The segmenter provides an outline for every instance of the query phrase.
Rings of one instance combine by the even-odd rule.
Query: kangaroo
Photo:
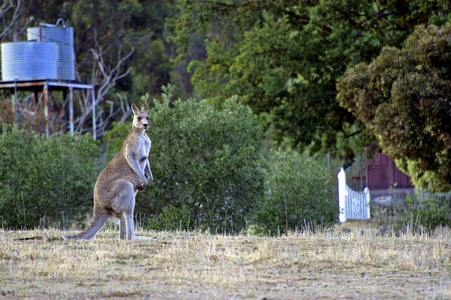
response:
[[[71,236],[65,236],[64,239],[89,239],[95,235],[104,225],[111,216],[115,217],[120,220],[120,239],[137,240],[152,239],[154,238],[139,237],[135,235],[133,218],[134,214],[135,198],[138,190],[144,190],[149,183],[153,182],[153,178],[148,157],[151,146],[151,141],[145,132],[149,124],[148,109],[146,104],[142,105],[141,110],[133,103],[131,107],[134,115],[132,129],[130,133],[125,139],[122,148],[99,175],[94,188],[94,203],[93,216],[87,228],[79,234]],[[148,178],[144,175],[147,174]]]

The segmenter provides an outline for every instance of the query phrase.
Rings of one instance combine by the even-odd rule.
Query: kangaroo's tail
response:
[[[94,211],[93,216],[87,228],[79,234],[70,236],[64,236],[65,239],[89,239],[93,237],[105,224],[110,216],[110,214],[106,211],[96,208],[94,208]]]

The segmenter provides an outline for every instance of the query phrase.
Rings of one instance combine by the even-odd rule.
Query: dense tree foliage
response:
[[[339,93],[338,98],[344,106],[366,125],[366,129],[376,137],[378,142],[387,154],[398,161],[398,165],[410,175],[417,184],[429,184],[428,188],[449,190],[451,186],[451,140],[451,25],[443,27],[420,27],[406,40],[405,47],[401,49],[390,47],[384,48],[381,54],[371,64],[360,64],[347,72],[347,76],[338,84]]]
[[[180,224],[180,220],[186,220],[182,225],[184,229],[201,228],[222,232],[238,232],[247,226],[246,220],[248,220],[264,190],[264,178],[263,169],[265,165],[263,146],[261,142],[263,135],[261,129],[255,124],[253,114],[249,108],[238,103],[237,97],[226,100],[222,110],[215,109],[213,105],[192,99],[184,101],[177,100],[172,103],[174,107],[170,109],[171,93],[169,89],[160,102],[154,99],[154,107],[149,110],[149,127],[148,134],[153,142],[150,157],[151,168],[154,176],[154,182],[148,189],[138,194],[136,211],[145,214],[149,220],[148,224],[162,226],[158,229],[176,229]],[[122,146],[122,142],[130,130],[130,123],[117,124],[110,134],[109,152],[117,152]]]
[[[169,23],[172,34],[169,40],[178,45],[180,57],[184,58],[189,48],[189,42],[192,35],[200,34],[204,36],[208,55],[206,59],[193,61],[189,66],[193,74],[192,80],[197,92],[214,103],[221,103],[233,94],[238,94],[243,102],[251,106],[271,138],[280,143],[287,143],[302,149],[308,147],[315,151],[330,151],[345,157],[353,157],[351,144],[342,142],[351,136],[357,150],[369,141],[357,138],[359,132],[348,132],[342,127],[346,124],[357,129],[354,116],[336,102],[336,82],[344,73],[347,68],[362,62],[368,62],[378,55],[383,46],[400,46],[416,24],[427,23],[442,24],[449,20],[450,3],[446,0],[436,1],[376,1],[372,0],[322,1],[291,0],[273,1],[260,0],[244,1],[215,0],[211,1],[186,0],[180,2],[180,12]],[[337,132],[341,141],[337,144]]]
[[[136,99],[145,93],[159,97],[161,86],[171,82],[177,87],[176,93],[184,97],[194,93],[210,102],[220,105],[231,96],[238,95],[241,102],[250,106],[269,137],[278,144],[284,143],[299,149],[309,148],[314,151],[332,152],[346,159],[352,158],[357,150],[368,144],[369,138],[361,134],[361,128],[354,116],[336,102],[336,83],[344,74],[346,69],[375,58],[384,46],[400,46],[417,24],[430,24],[443,25],[450,20],[450,4],[448,0],[424,1],[363,0],[327,1],[288,0],[274,1],[259,0],[245,1],[220,0],[204,1],[199,0],[143,1],[128,0],[86,1],[43,1],[28,0],[11,3],[21,3],[20,17],[1,37],[2,41],[25,40],[24,34],[26,26],[36,26],[42,22],[53,23],[59,18],[65,19],[67,25],[74,27],[78,80],[99,83],[102,76],[98,58],[93,53],[102,53],[104,69],[111,71],[121,57],[133,50],[133,54],[115,72],[126,72],[131,67],[129,74],[111,85],[102,99],[116,104],[125,97]],[[13,17],[13,9],[0,16],[5,29]],[[103,110],[106,115],[110,111],[103,102]]]

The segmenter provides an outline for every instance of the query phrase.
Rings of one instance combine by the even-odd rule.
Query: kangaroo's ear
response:
[[[138,115],[140,112],[137,106],[133,103],[131,106],[132,110],[135,115]]]
[[[148,112],[148,108],[146,104],[142,104],[141,108],[141,112],[146,113]]]

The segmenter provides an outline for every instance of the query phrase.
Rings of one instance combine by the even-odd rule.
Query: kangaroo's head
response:
[[[134,127],[146,130],[149,125],[149,122],[148,109],[146,104],[143,104],[140,111],[138,108],[135,104],[132,104],[131,107],[134,114],[133,123],[133,127]]]

